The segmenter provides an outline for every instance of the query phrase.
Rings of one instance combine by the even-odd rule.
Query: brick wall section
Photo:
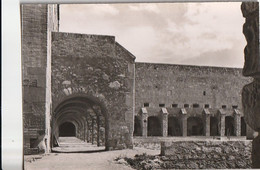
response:
[[[132,55],[120,46],[116,44],[114,37],[110,36],[89,35],[54,32],[52,35],[52,97],[53,109],[68,95],[72,95],[83,94],[96,97],[103,103],[107,110],[108,123],[109,127],[108,142],[107,144],[110,149],[120,149],[132,147],[132,142],[133,106],[132,95],[133,97],[133,77],[134,73],[133,70],[134,58],[130,59]],[[69,88],[71,89],[71,93],[66,95],[63,90]],[[62,85],[63,81],[70,81],[71,85]],[[113,83],[114,83],[120,86],[114,87]]]
[[[165,107],[170,108],[172,104],[178,104],[178,108],[183,108],[184,104],[189,104],[192,109],[192,104],[199,104],[199,108],[203,108],[205,104],[209,104],[210,108],[219,109],[224,105],[227,105],[227,109],[232,112],[232,105],[237,105],[238,109],[242,109],[241,100],[241,90],[244,84],[248,83],[250,79],[242,77],[242,69],[198,66],[173,65],[167,64],[137,63],[135,63],[136,75],[136,91],[135,89],[136,97],[136,115],[144,103],[149,103],[151,108],[155,108],[159,111],[159,104],[165,104]]]

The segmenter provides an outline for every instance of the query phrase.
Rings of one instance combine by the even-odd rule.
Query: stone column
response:
[[[187,135],[187,113],[186,109],[182,108],[181,111],[181,118],[182,122],[181,123],[182,129],[182,133],[183,137],[186,137]]]
[[[219,133],[221,137],[224,137],[225,135],[225,114],[221,108],[219,111],[219,119],[220,119],[219,123],[219,127],[220,133]]]
[[[259,43],[259,2],[243,2],[241,6],[243,17],[245,17],[246,21],[243,27],[243,32],[246,38],[247,45],[244,51],[244,55],[245,60],[244,64],[243,73],[244,76],[249,76],[254,78],[253,82],[243,87],[242,94],[242,102],[244,115],[246,123],[254,130],[258,132],[258,136],[253,139],[252,146],[252,168],[260,168],[260,138],[259,134],[260,130],[260,75],[260,66]]]
[[[101,117],[97,116],[97,146],[100,146],[100,118]]]
[[[92,129],[92,136],[91,143],[94,144],[94,137],[95,139],[94,130],[94,125],[95,121],[96,120],[92,119],[92,125],[91,123]]]
[[[162,121],[162,135],[163,137],[167,137],[168,133],[168,112],[166,108],[162,108],[161,112],[162,111],[161,119]]]
[[[204,126],[205,130],[205,136],[209,137],[210,135],[210,113],[208,109],[204,109],[203,111],[204,115],[204,122],[205,128]]]
[[[147,127],[148,129],[147,125],[148,121],[147,123],[148,119],[147,121],[148,117],[148,113],[146,108],[142,108],[141,111],[142,125],[142,135],[143,137],[147,137]]]
[[[235,128],[234,126],[235,130],[234,128],[235,132],[235,136],[241,136],[241,116],[240,112],[236,109],[234,111],[234,124]]]

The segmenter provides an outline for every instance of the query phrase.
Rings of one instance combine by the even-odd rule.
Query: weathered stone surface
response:
[[[252,163],[250,159],[251,155],[252,143],[251,141],[181,141],[177,142],[173,142],[165,143],[162,147],[166,153],[159,156],[155,156],[143,154],[141,155],[137,155],[133,158],[124,158],[133,168],[138,169],[236,169],[240,168],[245,169],[251,168]]]
[[[159,105],[160,103],[164,104],[167,109],[172,107],[172,104],[178,104],[177,108],[183,108],[185,104],[190,104],[191,109],[188,115],[192,114],[195,110],[191,107],[194,103],[198,103],[200,108],[204,108],[205,103],[210,106],[209,111],[216,108],[220,109],[222,105],[226,105],[228,109],[232,109],[232,105],[237,105],[239,110],[242,110],[241,97],[241,90],[244,85],[250,83],[250,78],[246,78],[242,76],[242,69],[198,66],[177,65],[167,64],[139,63],[135,63],[136,79],[135,91],[136,95],[135,105],[136,107],[135,113],[138,113],[145,103],[149,103],[149,108],[155,108],[158,110],[157,115],[161,114]],[[168,111],[170,115],[172,113]],[[153,113],[149,113],[150,116]]]
[[[246,122],[250,127],[256,131],[260,131],[260,79],[255,79],[253,82],[245,86],[244,87],[242,93],[242,98],[244,113],[245,118]]]
[[[67,33],[53,32],[52,35],[52,92],[53,112],[60,103],[71,96],[85,96],[89,98],[89,105],[97,104],[98,105],[102,105],[102,114],[105,118],[106,147],[108,150],[130,148],[132,147],[132,140],[131,135],[133,132],[133,115],[133,89],[134,83],[133,70],[129,70],[129,65],[133,64],[133,59],[130,53],[121,48],[115,41],[115,37],[109,36],[88,35]],[[89,136],[91,140],[97,137],[97,132],[94,131],[93,137]],[[127,74],[129,76],[120,76]],[[65,84],[67,88],[63,88]]]
[[[244,51],[245,57],[245,61],[243,70],[243,74],[246,76],[259,76],[260,74],[260,65],[259,44],[259,3],[257,2],[243,2],[241,6],[242,13],[243,15],[246,19],[245,23],[243,27],[243,32],[246,38],[247,44]]]

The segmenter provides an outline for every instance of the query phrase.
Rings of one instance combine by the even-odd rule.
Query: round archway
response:
[[[52,137],[51,141],[52,143],[52,147],[59,145],[60,138],[65,137],[73,137],[77,139],[93,145],[102,146],[107,150],[108,148],[107,144],[108,134],[108,122],[106,109],[103,103],[97,99],[92,97],[84,96],[70,96],[65,99],[56,106],[53,112],[52,121]]]
[[[61,137],[65,137],[76,136],[76,128],[74,124],[70,122],[66,122],[62,124],[59,126],[59,136]]]

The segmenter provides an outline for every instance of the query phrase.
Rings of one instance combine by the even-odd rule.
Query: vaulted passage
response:
[[[211,116],[210,119],[210,136],[219,136],[220,135],[218,125],[218,119],[215,117]]]
[[[162,136],[161,125],[159,118],[155,116],[151,116],[149,117],[148,118],[148,136]]]
[[[198,117],[189,117],[187,121],[187,135],[190,136],[203,136],[204,131],[204,127],[202,119]]]
[[[62,137],[76,136],[76,129],[74,124],[69,122],[66,122],[62,124],[59,126],[59,136]]]
[[[140,121],[140,118],[137,116],[135,116],[134,123],[134,134],[132,135],[137,136],[142,136],[141,119]]]
[[[231,116],[226,116],[225,119],[225,136],[235,136],[234,122],[234,118]]]
[[[168,120],[168,136],[182,136],[181,126],[180,125],[179,121],[177,117],[169,117]]]
[[[95,150],[104,150],[107,143],[107,133],[108,125],[106,115],[106,109],[97,99],[88,97],[76,96],[67,99],[63,101],[55,108],[52,121],[52,151],[61,151],[71,152]]]

